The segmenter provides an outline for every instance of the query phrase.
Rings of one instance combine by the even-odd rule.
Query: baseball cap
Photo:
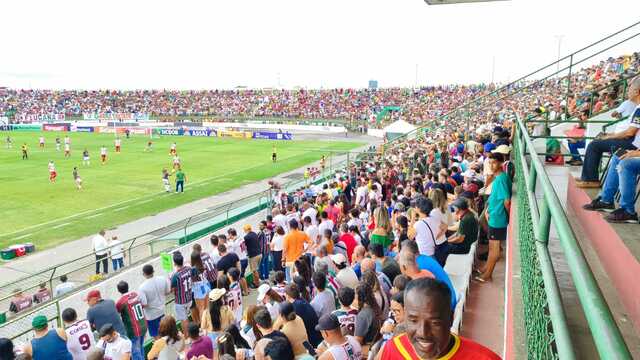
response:
[[[325,314],[318,320],[318,324],[314,327],[317,331],[328,330],[332,330],[339,329],[340,327],[340,323],[337,317],[333,314]]]
[[[32,320],[32,327],[37,330],[40,330],[44,328],[48,325],[48,321],[45,315],[36,315]]]
[[[463,198],[459,198],[455,200],[454,200],[451,205],[456,208],[461,210],[465,210],[468,209],[468,205],[467,201]]]
[[[209,300],[212,301],[216,301],[226,294],[226,289],[224,288],[217,288],[212,290],[211,290],[209,294]]]
[[[84,300],[87,301],[92,298],[96,298],[100,299],[101,298],[101,294],[99,290],[95,289],[97,290],[92,290],[88,292]]]
[[[505,144],[498,146],[496,149],[491,151],[493,153],[500,153],[506,155],[507,155],[510,153],[510,149],[508,145],[503,145]]]
[[[337,254],[330,255],[331,260],[336,264],[343,264],[347,262],[347,260],[345,256],[343,254],[339,253]]]
[[[485,153],[490,152],[495,149],[496,149],[496,145],[491,142],[487,142],[484,146],[484,151]]]
[[[258,291],[257,300],[258,302],[262,302],[264,298],[267,293],[271,288],[268,284],[263,284],[259,286]]]

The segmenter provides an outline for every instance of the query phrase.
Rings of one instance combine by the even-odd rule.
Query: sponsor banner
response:
[[[95,132],[106,133],[111,133],[124,134],[127,129],[129,130],[130,134],[136,134],[147,135],[151,132],[151,128],[139,128],[115,127],[117,128],[111,127],[95,127],[94,130]]]
[[[255,131],[257,132],[253,132],[253,138],[256,139],[281,140],[292,140],[292,134],[287,132],[285,133],[275,132]]]
[[[187,136],[195,136],[204,137],[213,136],[213,137],[217,136],[217,132],[215,130],[211,129],[204,128],[202,129],[185,129],[184,131],[184,135]]]
[[[76,129],[74,130],[72,126],[72,131],[81,132],[94,132],[94,127],[84,126],[78,126],[74,128]]]
[[[253,136],[253,132],[232,131],[221,130],[220,132],[219,130],[219,136],[223,137],[244,138],[252,138]]]
[[[86,120],[109,121],[134,121],[149,120],[151,116],[147,113],[83,113],[83,119]]]
[[[184,135],[184,130],[180,128],[160,128],[162,129],[157,129],[160,135],[170,135],[179,136]]]
[[[69,124],[43,124],[42,126],[42,130],[45,131],[69,131]]]
[[[15,117],[16,121],[24,123],[29,123],[38,122],[42,123],[49,122],[59,122],[65,120],[65,114],[55,114],[16,114]]]
[[[42,129],[42,125],[40,124],[11,124],[10,126],[13,131],[41,131]]]

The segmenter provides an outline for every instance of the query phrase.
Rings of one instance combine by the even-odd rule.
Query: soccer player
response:
[[[144,359],[144,340],[147,330],[147,326],[141,301],[137,292],[133,291],[129,291],[129,287],[128,283],[124,281],[120,281],[117,285],[117,289],[121,296],[116,303],[116,307],[123,321],[125,328],[127,337],[132,343],[131,359],[134,360]]]
[[[56,170],[53,161],[49,161],[48,166],[48,170],[50,175],[49,178],[50,182],[54,183],[57,176]]]
[[[70,151],[70,145],[69,143],[65,143],[64,148],[64,156],[65,158],[69,158],[71,156]]]
[[[88,150],[85,148],[83,152],[83,165],[88,166],[90,165],[90,158]]]
[[[100,152],[101,158],[101,162],[103,166],[106,162],[107,158],[107,148],[104,146],[102,146]]]
[[[272,147],[272,162],[274,162],[275,163],[277,159],[277,155],[275,143]]]
[[[8,134],[5,140],[7,150],[8,149],[12,148],[12,140],[10,136]]]
[[[91,327],[91,325],[88,320],[79,320],[76,311],[72,308],[67,308],[62,313],[62,317],[65,327],[65,331],[67,335],[67,347],[74,360],[82,359],[86,359],[86,357],[95,345],[95,339]]]
[[[77,167],[75,167],[73,168],[73,172],[72,174],[76,185],[79,191],[80,190],[82,189],[82,180],[79,175]]]
[[[176,169],[180,168],[181,166],[180,159],[176,154],[173,158],[173,168]]]
[[[60,136],[56,136],[55,142],[56,146],[56,151],[60,151],[61,149],[61,141],[59,137]]]
[[[71,142],[69,137],[67,134],[64,139],[64,144],[69,144],[69,146]]]
[[[121,151],[121,139],[118,137],[116,137],[115,142],[115,151],[116,153],[120,153]]]
[[[42,136],[40,136],[39,139],[39,146],[42,150],[43,151],[44,151],[45,145],[45,138]]]
[[[162,180],[164,188],[167,193],[170,193],[171,191],[171,187],[169,179],[169,175],[170,177],[171,175],[167,170],[166,168],[162,170]]]
[[[22,154],[22,158],[23,160],[27,160],[28,158],[28,148],[26,143],[23,143],[22,147],[21,145]]]
[[[320,164],[322,172],[324,173],[325,168],[326,160],[324,155],[323,154],[320,160]]]
[[[147,145],[145,149],[145,152],[151,152],[153,149],[153,142],[150,138],[147,143]]]
[[[177,146],[175,142],[174,141],[171,145],[169,153],[171,155],[175,155],[173,156],[177,155],[177,151],[176,148]]]

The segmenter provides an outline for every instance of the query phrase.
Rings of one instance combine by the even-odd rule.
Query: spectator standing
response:
[[[435,253],[436,239],[435,235],[438,230],[440,224],[433,218],[428,216],[431,212],[433,208],[431,200],[421,197],[416,200],[416,207],[410,216],[411,222],[408,232],[408,237],[417,243],[421,255],[434,256]]]
[[[291,281],[292,275],[294,271],[294,263],[303,253],[305,244],[310,245],[312,244],[307,234],[298,229],[299,225],[297,220],[293,219],[289,222],[290,232],[284,237],[283,248],[285,271],[287,281]]]
[[[293,348],[294,356],[300,356],[307,353],[304,343],[308,343],[309,342],[307,334],[308,329],[306,329],[304,321],[296,314],[293,304],[286,302],[280,306],[280,317],[277,324],[281,327],[280,331],[286,336]]]
[[[76,311],[72,308],[67,308],[62,313],[62,320],[64,321],[66,336],[67,334],[67,347],[73,358],[73,360],[85,360],[90,351],[95,345],[95,341],[91,325],[88,320],[78,320]]]
[[[249,266],[253,276],[251,284],[253,288],[257,288],[260,284],[260,277],[259,270],[260,264],[262,260],[262,253],[260,245],[260,240],[258,235],[252,229],[251,225],[247,224],[243,228],[245,233],[244,237],[244,241],[247,249],[247,254],[249,261]]]
[[[327,348],[318,358],[318,360],[358,360],[362,359],[362,351],[360,343],[356,339],[351,336],[346,336],[342,334],[340,323],[337,317],[332,314],[328,314],[321,317],[316,328],[321,334],[327,347]]]
[[[312,345],[315,347],[322,341],[321,335],[315,329],[315,324],[317,326],[318,318],[312,306],[307,302],[301,298],[298,286],[294,284],[291,284],[286,287],[285,297],[287,301],[280,305],[280,310],[282,315],[282,307],[288,302],[292,304],[297,315],[303,320],[307,335],[307,337]],[[273,326],[277,328],[279,326]]]
[[[35,333],[34,337],[24,348],[24,352],[32,357],[33,360],[47,360],[51,359],[62,360],[73,360],[72,356],[67,347],[67,335],[63,329],[49,329],[47,318],[43,315],[36,315],[31,322]]]
[[[249,291],[245,276],[246,270],[249,264],[247,250],[247,246],[244,237],[239,237],[236,230],[233,228],[229,228],[227,232],[229,236],[227,243],[229,247],[229,251],[236,253],[240,260],[241,267],[239,268],[240,272],[240,277],[239,282],[242,288],[242,292],[243,296],[247,295]]]
[[[363,356],[368,356],[368,350],[373,343],[378,333],[381,326],[382,312],[374,295],[372,287],[362,283],[356,288],[356,295],[358,310],[358,314],[356,318],[354,335],[356,340],[361,344]]]
[[[132,344],[131,351],[131,360],[144,360],[144,340],[147,330],[145,317],[143,308],[138,295],[134,290],[130,292],[128,283],[124,281],[120,281],[117,285],[118,292],[121,294],[121,298],[116,302],[116,308],[119,312],[126,330],[126,335]]]
[[[270,264],[270,248],[271,238],[274,232],[267,226],[267,221],[262,220],[259,225],[258,239],[260,247],[261,253],[261,260],[259,266],[259,270],[260,280],[269,280]]]
[[[108,241],[108,246],[110,251],[113,270],[116,271],[124,267],[124,260],[125,254],[122,242],[118,238],[117,236],[113,236],[109,242]]]
[[[186,354],[186,359],[200,358],[200,356],[204,356],[207,359],[213,359],[213,345],[211,339],[207,336],[200,336],[200,329],[198,324],[194,323],[189,323],[187,328],[188,330],[188,335],[191,342],[191,345],[189,349]]]
[[[99,233],[92,238],[92,247],[95,254],[96,265],[96,269],[95,273],[100,275],[100,263],[102,263],[103,273],[106,274],[108,273],[108,244],[105,236],[106,232],[103,228]]]
[[[102,299],[101,294],[99,290],[90,290],[85,298],[85,299],[89,307],[86,317],[94,330],[100,330],[105,324],[109,324],[120,334],[127,334],[121,318],[118,312],[114,301],[109,299]]]
[[[271,240],[270,247],[272,257],[273,261],[273,270],[276,272],[280,271],[284,271],[283,264],[283,246],[285,234],[284,228],[278,224],[275,228],[273,236]]]
[[[184,173],[180,167],[178,167],[178,169],[175,175],[176,177],[176,193],[180,193],[184,192],[184,185],[187,180],[185,173]]]
[[[330,313],[335,310],[335,305],[334,294],[330,291],[326,290],[327,280],[327,276],[322,272],[318,271],[313,274],[312,279],[315,290],[315,295],[311,301],[311,305],[314,309],[318,317],[319,318],[325,315]]]
[[[154,269],[152,265],[147,264],[142,267],[142,272],[145,279],[138,289],[139,300],[143,307],[149,333],[150,337],[157,338],[159,326],[165,312],[166,297],[171,291],[168,280],[160,276],[154,276]]]
[[[225,244],[218,244],[218,252],[220,256],[220,259],[216,265],[219,275],[223,274],[226,275],[231,268],[235,268],[240,269],[241,265],[240,260],[237,254],[233,252],[229,252]]]
[[[75,284],[71,282],[68,282],[68,278],[67,275],[62,275],[59,280],[60,280],[60,284],[56,285],[53,296],[58,297],[70,292],[75,288]]]
[[[170,281],[175,301],[174,307],[175,307],[176,320],[182,322],[182,329],[187,329],[190,309],[193,297],[192,296],[192,286],[193,270],[188,266],[184,265],[184,259],[182,255],[179,251],[173,252],[173,260],[175,271],[172,275]]]

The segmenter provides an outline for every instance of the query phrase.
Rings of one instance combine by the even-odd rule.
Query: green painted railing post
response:
[[[540,209],[539,219],[536,240],[545,244],[545,247],[548,243],[551,220],[551,216],[547,199],[545,194],[543,196],[542,203]]]

